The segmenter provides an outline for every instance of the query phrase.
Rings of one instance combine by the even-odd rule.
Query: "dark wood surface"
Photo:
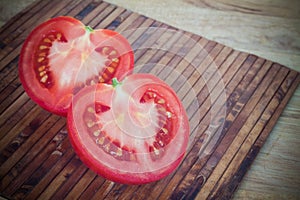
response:
[[[53,0],[49,1],[38,1],[13,18],[0,29],[0,75],[1,79],[0,90],[0,131],[0,174],[1,182],[0,187],[1,195],[9,198],[22,199],[58,199],[92,199],[108,198],[113,199],[140,199],[221,198],[230,198],[257,154],[300,81],[299,73],[280,65],[251,54],[240,52],[197,35],[185,32],[119,7],[100,1],[64,1]],[[115,30],[127,37],[135,50],[136,72],[144,72],[156,74],[174,88],[186,107],[191,127],[191,138],[186,157],[178,169],[167,177],[157,182],[140,186],[131,186],[114,183],[97,176],[76,157],[68,141],[65,119],[48,113],[33,103],[25,93],[18,78],[17,67],[18,57],[22,43],[32,29],[40,23],[52,17],[61,15],[73,16],[94,28],[106,28]]]

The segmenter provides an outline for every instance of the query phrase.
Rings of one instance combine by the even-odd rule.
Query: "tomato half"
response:
[[[142,184],[158,180],[164,177],[173,171],[180,163],[185,153],[188,142],[189,134],[189,122],[185,111],[181,103],[176,94],[171,87],[155,76],[148,74],[135,74],[127,76],[121,83],[116,83],[114,78],[113,85],[107,84],[102,84],[86,87],[80,91],[75,95],[67,117],[69,136],[71,142],[77,154],[85,164],[100,175],[110,180],[121,183],[130,184]]]
[[[41,24],[34,29],[27,38],[24,43],[21,51],[19,63],[19,76],[24,89],[35,102],[45,109],[59,115],[65,116],[70,105],[72,96],[82,88],[88,85],[103,82],[110,82],[113,77],[121,79],[132,71],[134,59],[131,47],[127,40],[122,36],[114,31],[101,29],[94,30],[86,26],[79,21],[71,17],[63,16],[51,19]]]

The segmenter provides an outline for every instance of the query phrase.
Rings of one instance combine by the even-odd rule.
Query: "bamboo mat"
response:
[[[298,73],[283,66],[253,55],[240,52],[197,35],[180,30],[130,11],[101,1],[46,0],[36,2],[13,18],[0,29],[0,75],[1,79],[0,88],[0,164],[0,191],[3,196],[16,199],[64,199],[104,199],[156,199],[227,198],[231,197],[234,191],[254,159],[300,81]],[[191,127],[191,137],[186,156],[183,162],[175,172],[160,181],[140,186],[130,186],[110,182],[96,175],[84,165],[75,155],[68,140],[65,119],[48,113],[33,103],[25,93],[18,78],[17,67],[18,57],[22,43],[32,29],[40,23],[52,17],[61,15],[73,16],[94,28],[106,28],[115,30],[123,34],[131,43],[135,52],[136,72],[154,73],[173,87],[182,101],[187,111]]]

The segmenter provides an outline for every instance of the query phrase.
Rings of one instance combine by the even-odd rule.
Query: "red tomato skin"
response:
[[[171,163],[165,167],[155,171],[151,172],[146,172],[141,175],[141,173],[125,173],[120,170],[113,169],[106,166],[94,159],[92,155],[87,150],[82,143],[81,139],[79,137],[78,132],[76,127],[76,123],[71,116],[74,115],[73,109],[69,109],[68,114],[67,122],[69,134],[69,138],[72,145],[76,153],[82,161],[84,163],[92,170],[99,175],[100,175],[107,179],[118,183],[125,184],[137,185],[144,184],[159,180],[165,177],[171,173],[179,166],[185,155],[185,151],[181,152],[183,153],[177,156],[179,157]],[[183,111],[179,129],[186,130],[182,139],[183,145],[181,146],[187,147],[188,143],[190,129],[189,128],[189,123],[188,118],[186,114],[180,101],[179,102]],[[150,76],[147,74],[133,74],[126,78],[134,79],[138,77],[142,78]],[[104,91],[108,84],[100,84],[100,87],[104,87],[102,90]],[[150,77],[157,82],[162,82],[161,80],[155,77]],[[80,93],[77,95],[81,95]],[[166,84],[163,85],[166,86]],[[178,100],[173,101],[179,101]]]
[[[66,34],[71,37],[75,37],[79,35],[85,30],[85,25],[78,20],[72,17],[66,16],[60,16],[44,22],[33,29],[29,35],[25,40],[21,49],[20,54],[18,66],[19,79],[25,91],[28,95],[33,101],[44,109],[54,114],[61,116],[66,117],[70,103],[71,99],[73,96],[72,92],[66,91],[65,95],[58,100],[53,99],[51,92],[46,89],[42,87],[37,79],[33,68],[35,57],[35,52],[31,49],[36,49],[40,45],[35,42],[39,41],[45,33],[41,32],[44,30],[51,30],[48,26],[52,25],[57,27],[59,26],[55,24],[61,23],[63,21],[66,25],[75,29],[75,31],[68,31]],[[120,80],[126,76],[132,73],[134,65],[134,55],[132,50],[129,44],[126,39],[121,36],[116,36],[125,47],[130,50],[126,55],[126,59],[122,60],[119,68],[116,72],[115,76],[119,78]],[[111,30],[99,29],[91,33],[91,35],[95,35],[100,32],[109,37],[119,34]],[[58,28],[60,30],[69,29],[63,26]],[[52,90],[55,91],[55,88]]]

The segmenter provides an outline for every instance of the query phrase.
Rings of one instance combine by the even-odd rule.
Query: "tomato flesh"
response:
[[[84,25],[79,21],[70,17],[57,17],[41,24],[32,31],[24,43],[21,52],[19,64],[19,70],[20,78],[25,90],[34,101],[45,109],[59,115],[65,116],[70,105],[72,97],[82,88],[88,85],[99,83],[109,83],[114,76],[121,79],[133,71],[133,53],[128,41],[119,34],[113,31],[104,29],[94,30]]]
[[[170,173],[178,166],[184,155],[187,146],[189,133],[189,126],[187,117],[183,107],[175,92],[169,86],[159,79],[149,74],[134,74],[125,78],[120,85],[116,86],[105,84],[100,84],[82,89],[79,93],[75,95],[74,100],[68,114],[68,125],[70,140],[76,152],[83,162],[96,172],[104,177],[117,182],[129,184],[140,184],[155,181],[162,178]]]
[[[160,127],[156,134],[155,139],[152,144],[152,145],[149,146],[149,151],[152,159],[155,160],[160,158],[164,153],[164,147],[169,144],[173,137],[175,127],[174,126],[176,119],[175,115],[171,110],[166,103],[166,100],[162,97],[155,91],[148,89],[144,94],[139,102],[144,103],[150,102],[152,101],[156,104],[158,113],[158,127]]]
[[[44,37],[42,41],[40,41],[40,45],[36,53],[35,58],[36,56],[35,69],[36,77],[44,87],[49,88],[53,85],[52,81],[52,73],[49,66],[48,59],[49,51],[54,41],[63,42],[67,42],[67,40],[61,35],[63,34],[53,31]]]

